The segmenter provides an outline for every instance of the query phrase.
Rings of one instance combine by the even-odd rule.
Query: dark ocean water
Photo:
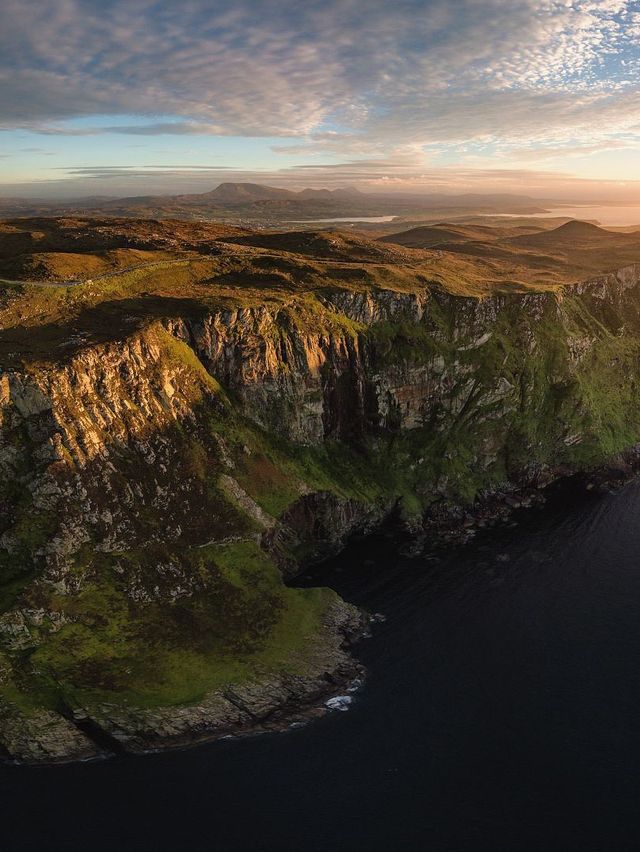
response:
[[[580,500],[559,494],[546,509],[520,514],[517,527],[492,533],[439,561],[402,559],[392,538],[380,537],[353,546],[325,570],[323,578],[349,599],[388,617],[359,651],[371,675],[350,709],[291,732],[203,746],[193,750],[56,768],[0,767],[1,850],[142,852],[220,850],[558,850],[640,850],[640,483],[613,495]]]

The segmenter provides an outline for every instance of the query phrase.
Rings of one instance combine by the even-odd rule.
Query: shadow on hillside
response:
[[[87,346],[119,340],[157,320],[179,318],[198,320],[210,311],[202,302],[195,299],[145,295],[135,298],[108,301],[82,310],[78,315],[64,322],[52,322],[34,326],[15,326],[11,328],[0,330],[0,361],[3,366],[15,366],[24,360],[57,363],[66,361]]]

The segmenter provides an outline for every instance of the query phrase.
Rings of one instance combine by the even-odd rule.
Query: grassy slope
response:
[[[86,586],[71,604],[79,621],[52,635],[30,655],[30,671],[39,673],[29,686],[31,693],[54,702],[62,699],[71,706],[86,706],[94,701],[117,700],[144,707],[190,703],[200,700],[212,689],[251,678],[264,672],[281,670],[304,674],[304,649],[319,627],[321,617],[333,593],[326,589],[300,590],[284,588],[278,570],[255,542],[248,541],[188,550],[183,556],[203,578],[205,592],[172,604],[135,605],[117,587],[108,566],[104,567],[99,580]],[[69,600],[60,599],[59,604],[69,610]]]

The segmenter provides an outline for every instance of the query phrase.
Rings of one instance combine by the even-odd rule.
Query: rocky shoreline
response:
[[[509,523],[516,510],[543,506],[547,501],[550,490],[568,486],[571,482],[580,492],[604,492],[621,487],[640,475],[640,444],[620,454],[608,463],[589,470],[579,472],[563,469],[539,471],[536,477],[531,477],[521,486],[514,484],[509,487],[486,492],[471,507],[443,504],[433,509],[417,525],[407,521],[404,525],[410,540],[404,551],[410,555],[467,543],[480,531]]]
[[[0,719],[0,734],[5,744],[0,761],[15,764],[53,764],[104,759],[123,754],[141,754],[192,747],[217,740],[285,731],[326,715],[332,709],[347,709],[338,698],[357,691],[367,673],[353,653],[355,644],[370,635],[371,624],[379,619],[337,598],[326,617],[320,639],[311,651],[311,673],[305,676],[282,674],[212,692],[198,704],[149,710],[105,704],[89,709],[64,707],[59,714],[47,710],[29,718]],[[640,474],[640,444],[600,468],[579,474],[545,471],[535,484],[491,492],[474,507],[446,507],[427,516],[419,529],[404,523],[405,540],[400,547],[404,555],[417,555],[467,543],[481,530],[509,523],[515,510],[545,505],[549,489],[572,485],[584,492],[609,490],[626,484]]]
[[[141,754],[176,748],[181,749],[228,737],[241,737],[285,730],[328,713],[327,701],[357,688],[365,676],[364,668],[349,651],[355,643],[369,635],[372,617],[337,598],[327,612],[321,631],[306,655],[308,674],[303,676],[283,673],[213,691],[200,702],[192,705],[147,709],[106,704],[90,707],[61,707],[59,713],[44,710],[30,716],[17,715],[0,717],[0,736],[4,744],[0,759],[11,764],[53,764],[102,759],[119,754]]]

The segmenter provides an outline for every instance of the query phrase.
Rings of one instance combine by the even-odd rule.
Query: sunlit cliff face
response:
[[[146,0],[49,0],[44,14],[39,0],[5,0],[0,38],[0,185],[4,194],[60,195],[190,191],[227,180],[254,180],[291,186],[352,185],[375,191],[523,191],[532,195],[638,201],[640,138],[637,116],[640,102],[640,1],[631,0],[400,0],[392,6],[382,0],[332,0],[300,4],[271,0],[241,0],[234,4],[196,0],[178,5]]]

